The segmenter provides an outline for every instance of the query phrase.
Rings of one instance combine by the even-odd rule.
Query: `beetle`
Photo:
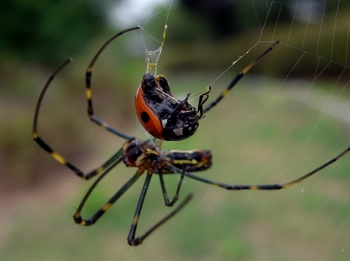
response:
[[[153,136],[161,140],[176,141],[185,139],[193,135],[197,130],[199,125],[198,121],[204,117],[203,112],[203,105],[208,99],[210,91],[210,86],[205,92],[199,96],[199,100],[197,109],[187,102],[190,95],[189,92],[184,100],[179,100],[171,93],[168,81],[163,75],[156,75],[145,73],[142,80],[141,84],[136,93],[135,100],[135,109],[139,120],[143,127]]]

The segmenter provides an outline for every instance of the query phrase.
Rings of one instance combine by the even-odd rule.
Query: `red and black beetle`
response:
[[[207,101],[210,90],[210,86],[199,98],[199,101],[197,109],[188,103],[189,92],[184,100],[180,100],[172,95],[167,79],[162,75],[156,75],[145,73],[142,80],[141,84],[136,93],[135,100],[135,106],[137,115],[143,127],[153,136],[159,139],[176,141],[185,139],[193,135],[196,131],[199,125],[198,121],[203,117],[203,104]]]

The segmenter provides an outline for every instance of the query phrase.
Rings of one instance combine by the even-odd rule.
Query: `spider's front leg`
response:
[[[250,63],[242,70],[236,75],[226,88],[218,97],[204,108],[204,113],[208,112],[211,109],[221,101],[229,92],[241,79],[249,70],[253,67],[265,56],[276,47],[279,43],[279,41],[275,41],[274,43],[259,56],[254,60]],[[251,50],[249,50],[245,53],[247,53]]]
[[[88,114],[90,119],[99,126],[100,126],[118,136],[125,139],[125,140],[129,140],[133,137],[116,129],[112,127],[98,117],[94,115],[94,112],[92,98],[91,81],[92,73],[92,69],[96,61],[105,48],[112,42],[120,36],[128,32],[135,30],[142,29],[139,27],[134,27],[129,29],[122,31],[115,35],[111,38],[101,47],[92,60],[88,67],[86,71],[85,81],[86,85],[86,94],[88,105]]]
[[[72,61],[72,59],[68,59],[57,68],[51,76],[50,76],[41,92],[36,106],[33,123],[33,131],[32,133],[34,141],[43,149],[53,157],[57,161],[61,164],[72,170],[76,175],[83,179],[87,180],[103,172],[112,164],[120,160],[122,154],[122,150],[118,151],[113,155],[104,163],[100,166],[87,173],[85,173],[77,167],[68,161],[61,155],[52,148],[39,136],[38,131],[38,119],[41,106],[42,102],[47,90],[49,87],[52,81],[59,72],[68,64]]]

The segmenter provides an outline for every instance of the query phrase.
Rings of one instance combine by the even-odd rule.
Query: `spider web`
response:
[[[270,46],[274,41],[279,40],[279,45],[256,65],[221,102],[201,120],[198,132],[186,141],[164,143],[164,149],[210,149],[214,155],[212,169],[198,174],[206,178],[231,184],[263,184],[288,182],[319,166],[349,146],[349,92],[350,73],[348,52],[350,25],[348,7],[344,1],[262,1],[252,0],[248,12],[256,26],[251,31],[245,47],[232,46],[210,50],[217,56],[228,55],[232,62],[223,65],[219,71],[207,74],[192,72],[187,74],[171,73],[167,74],[173,93],[179,98],[190,92],[193,105],[209,84],[212,88],[211,99],[215,98],[238,72]],[[349,154],[341,160],[303,182],[283,191],[252,191],[232,192],[186,179],[181,192],[180,201],[190,192],[194,193],[194,198],[184,210],[149,237],[145,243],[134,250],[125,249],[124,232],[119,229],[120,245],[117,255],[129,260],[153,260],[160,256],[173,260],[348,260],[350,256],[350,205]],[[157,63],[166,59],[168,43],[164,41],[168,26],[170,35],[173,2],[169,1],[166,6],[138,23],[142,27],[141,38],[146,54],[147,71],[153,73],[165,73]],[[155,176],[147,196],[140,222],[140,232],[170,211],[163,204]],[[148,28],[153,19],[163,17],[164,23],[159,24],[156,32]],[[177,183],[176,177],[166,177],[170,196]],[[139,126],[138,137],[145,138],[143,130]],[[142,184],[138,184],[132,192],[137,194]],[[331,13],[327,11],[330,5],[336,6]],[[125,208],[118,202],[117,212]],[[135,205],[129,205],[132,212]]]
[[[257,56],[271,41],[280,40],[280,44],[258,66],[274,67],[274,59],[285,59],[284,69],[275,68],[283,72],[284,77],[275,77],[271,75],[252,74],[242,81],[242,85],[231,94],[229,104],[224,110],[219,104],[217,111],[225,111],[219,132],[211,133],[205,130],[203,121],[201,132],[213,152],[215,167],[220,167],[211,178],[233,184],[260,184],[285,182],[300,176],[333,157],[350,145],[347,133],[349,129],[349,92],[350,72],[348,55],[350,22],[348,16],[341,12],[345,1],[334,1],[337,6],[336,11],[329,14],[325,12],[326,1],[321,1],[315,9],[316,1],[308,1],[310,11],[305,11],[305,1],[295,1],[294,5],[272,1],[266,3],[266,20],[257,22],[260,32],[258,41]],[[215,234],[217,241],[217,258],[221,260],[231,258],[241,260],[347,260],[350,256],[350,245],[349,229],[350,225],[349,198],[349,160],[345,157],[335,165],[330,167],[311,178],[285,191],[269,192],[246,191],[238,193],[214,191],[210,188],[205,188],[203,199],[207,208],[207,215],[213,220],[206,228],[204,237],[210,238]],[[234,66],[235,70],[243,68],[250,59],[244,59]],[[258,1],[252,1],[252,11],[259,17]],[[211,122],[206,127],[215,126],[209,111],[206,120]],[[287,23],[281,16],[289,12],[292,18]],[[327,34],[328,26],[332,26],[332,35]],[[203,207],[198,207],[198,212],[203,211]],[[230,121],[235,121],[234,125],[227,124]],[[220,236],[218,232],[218,227],[222,228]]]
[[[235,74],[276,40],[280,41],[279,45],[251,70],[221,103],[207,115],[195,137],[183,142],[163,144],[168,149],[179,147],[183,149],[202,148],[211,149],[214,156],[214,167],[202,174],[206,178],[231,184],[254,184],[283,183],[294,179],[315,168],[344,150],[350,143],[347,133],[349,129],[349,89],[350,73],[348,52],[350,24],[345,12],[345,1],[332,1],[336,7],[334,12],[328,13],[326,7],[331,1],[296,1],[287,3],[275,1],[252,1],[250,12],[254,14],[256,21],[256,42],[252,41],[249,48],[235,55],[232,49],[232,57],[237,57],[228,68],[207,81],[203,82],[202,89],[191,91],[193,100],[210,84],[213,88],[211,99],[219,94]],[[186,180],[182,193],[182,199],[188,192],[194,192],[195,198],[184,211],[175,218],[173,226],[178,227],[150,238],[146,244],[162,248],[167,243],[175,245],[174,250],[168,250],[163,253],[179,260],[232,260],[348,260],[350,256],[350,247],[349,177],[349,159],[347,155],[340,161],[301,183],[283,191],[255,191],[231,192]],[[177,90],[187,92],[191,85],[186,78]],[[156,52],[157,60],[162,50],[164,37],[157,41],[161,47]],[[276,66],[274,61],[284,59],[283,66]],[[166,21],[172,5],[166,8]],[[176,91],[176,81],[168,76],[174,86]],[[264,72],[264,67],[276,69]],[[136,250],[137,255],[148,250]],[[186,231],[185,237],[177,230]],[[219,56],[222,50],[213,50]],[[292,19],[284,19],[287,13]],[[330,26],[332,34],[328,34]]]
[[[232,45],[208,50],[207,55],[213,53],[214,57],[227,56],[229,61],[213,72],[164,72],[160,63],[170,51],[164,39],[166,27],[171,35],[173,2],[169,1],[153,15],[145,11],[148,19],[142,20],[135,11],[141,1],[136,2],[127,17],[133,17],[132,27],[137,23],[142,27],[141,36],[135,33],[142,50],[152,54],[148,68],[149,73],[163,73],[169,79],[173,93],[180,99],[191,91],[192,104],[196,105],[196,99],[210,84],[213,89],[209,99],[214,99],[238,72],[264,51],[276,40],[280,41],[279,45],[256,65],[220,103],[201,120],[199,130],[193,137],[181,142],[164,142],[164,149],[208,149],[212,151],[214,163],[210,170],[197,174],[202,177],[231,184],[260,184],[288,182],[319,166],[349,146],[349,88],[350,74],[348,49],[350,31],[348,6],[344,0],[326,1],[269,1],[251,0],[249,9],[245,11],[255,25],[245,37],[245,46]],[[91,183],[81,184],[80,180],[69,176],[68,183],[60,187],[61,193],[51,198],[46,210],[47,201],[40,203],[40,210],[45,209],[45,215],[38,217],[37,209],[28,207],[15,214],[26,212],[30,214],[23,225],[15,224],[16,246],[22,245],[43,234],[42,244],[34,242],[33,248],[41,245],[36,255],[56,257],[76,255],[85,260],[249,260],[350,260],[350,183],[350,154],[303,182],[283,191],[228,191],[185,178],[179,201],[192,192],[195,197],[182,211],[152,234],[144,243],[136,248],[128,248],[126,239],[143,181],[137,183],[91,228],[82,229],[78,226],[69,226],[72,217],[61,213],[72,213]],[[104,57],[108,57],[109,48],[94,69],[94,96],[95,108],[113,112],[106,122],[113,123],[116,115],[125,114],[119,98],[128,96],[127,92],[109,98],[111,89],[98,103],[98,95],[106,83],[103,75],[113,73],[115,64],[104,66]],[[93,213],[120,187],[135,173],[135,169],[126,169],[121,163],[98,187],[87,204],[86,213]],[[164,204],[156,174],[149,189],[140,219],[139,235],[170,211]],[[104,132],[98,135],[104,143],[96,145],[97,133],[88,140],[94,161],[83,158],[77,162],[98,166],[97,151],[110,156],[107,146],[114,152],[124,143],[110,136]],[[170,197],[174,193],[178,178],[170,175],[165,178]],[[138,123],[130,134],[142,139],[147,137]],[[155,17],[163,19],[154,33],[149,25]],[[89,121],[84,129],[79,122],[78,135],[92,128]],[[117,41],[118,50],[124,38],[134,40],[132,33]],[[55,206],[64,198],[66,202],[64,211]],[[127,123],[117,120],[116,127],[126,128]],[[80,107],[74,101],[74,108],[85,108],[84,96]],[[135,75],[138,85],[144,70]],[[326,7],[330,4],[337,7],[329,13]],[[69,193],[76,193],[74,198],[65,199]],[[63,168],[56,171],[59,175],[68,171]],[[81,119],[86,119],[86,112],[81,110]],[[64,216],[59,222],[52,216]],[[77,188],[70,188],[73,182],[77,182]],[[77,122],[70,118],[66,122]],[[207,64],[214,66],[214,60]],[[3,240],[6,245],[11,240]],[[31,224],[32,233],[27,227]],[[287,13],[291,18],[285,20]]]

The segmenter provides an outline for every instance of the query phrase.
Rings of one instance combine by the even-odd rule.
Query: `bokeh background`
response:
[[[208,179],[235,184],[281,183],[297,178],[349,147],[349,86],[350,76],[349,59],[350,5],[343,0],[315,1],[224,1],[175,0],[173,4],[168,1],[65,1],[4,1],[0,10],[0,95],[1,105],[0,144],[0,260],[287,260],[350,260],[350,155],[304,182],[285,191],[255,191],[231,192],[188,179],[184,183],[180,200],[191,192],[195,197],[180,213],[150,236],[144,244],[135,248],[127,246],[126,239],[143,181],[136,183],[95,226],[85,228],[74,224],[72,215],[91,183],[82,180],[55,161],[33,142],[31,135],[35,106],[42,87],[55,68],[67,58],[72,56],[74,61],[57,76],[45,97],[39,120],[39,135],[68,160],[86,171],[100,165],[123,144],[123,140],[105,131],[89,121],[86,111],[84,73],[93,56],[104,42],[120,30],[139,24],[145,29],[127,34],[108,47],[97,62],[93,71],[93,96],[96,115],[121,130],[142,139],[149,138],[137,122],[133,107],[134,94],[147,67],[144,61],[144,43],[149,50],[158,48],[166,19],[169,28],[157,71],[169,79],[173,93],[181,99],[190,91],[193,104],[209,83],[212,87],[211,99],[219,94],[235,74],[276,40],[282,42],[244,77],[226,98],[201,121],[200,130],[186,141],[163,143],[165,149],[186,149],[203,148],[212,150],[214,163],[212,169],[199,174]],[[82,215],[87,216],[102,205],[135,171],[120,164],[98,187],[92,195]],[[156,175],[148,193],[139,226],[140,234],[171,210],[164,206],[158,179]],[[171,195],[175,191],[177,176],[169,176],[166,181]],[[226,69],[256,43],[255,47],[236,64],[221,76]]]

